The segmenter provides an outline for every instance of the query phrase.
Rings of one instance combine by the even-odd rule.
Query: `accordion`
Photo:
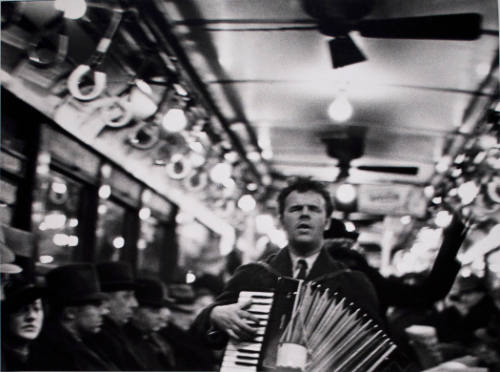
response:
[[[378,325],[352,303],[338,293],[333,293],[328,289],[314,283],[288,278],[279,278],[275,292],[258,292],[242,291],[239,296],[239,303],[252,298],[252,304],[247,310],[260,319],[256,337],[252,341],[238,342],[231,339],[226,347],[220,371],[225,372],[242,371],[299,371],[314,372],[333,371],[366,372],[376,371],[382,363],[387,364],[388,358],[395,350],[396,346]]]

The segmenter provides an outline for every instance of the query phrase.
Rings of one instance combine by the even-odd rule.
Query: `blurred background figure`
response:
[[[104,318],[101,330],[96,334],[88,335],[84,340],[86,344],[105,359],[110,361],[114,364],[121,370],[128,371],[143,370],[144,366],[136,355],[134,347],[130,342],[123,328],[130,320],[134,312],[138,305],[134,291],[136,286],[135,281],[130,264],[122,262],[102,262],[97,265],[98,277],[102,291],[106,293],[107,297],[106,304],[108,311]]]
[[[41,330],[44,317],[44,311],[42,302],[42,298],[45,294],[45,290],[42,286],[35,285],[34,270],[34,263],[29,257],[18,257],[17,262],[24,261],[18,267],[23,267],[23,273],[13,276],[5,289],[5,298],[1,302],[2,350],[1,363],[2,371],[18,371],[31,369],[28,363],[31,343],[39,336]]]
[[[107,311],[103,304],[106,296],[100,289],[95,268],[92,264],[70,264],[61,266],[50,271],[46,276],[47,288],[50,310],[48,319],[39,338],[33,343],[32,352],[30,358],[31,368],[35,370],[68,371],[96,371],[117,370],[117,367],[102,358],[83,343],[82,339],[86,334],[99,332],[103,321],[103,316]]]

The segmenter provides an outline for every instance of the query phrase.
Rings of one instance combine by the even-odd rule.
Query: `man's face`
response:
[[[8,325],[11,334],[21,339],[30,341],[35,339],[39,335],[42,325],[44,314],[41,301],[42,300],[38,299],[31,303],[24,305],[18,310],[9,315],[9,321]]]
[[[107,304],[109,311],[109,317],[113,319],[117,323],[121,325],[125,324],[129,321],[133,314],[135,308],[137,308],[138,304],[133,291],[118,291],[109,293],[109,301],[108,299]]]
[[[148,333],[153,332],[160,330],[164,322],[163,320],[161,308],[150,307],[146,306],[139,306],[135,311],[133,319],[133,323],[136,327],[144,332]]]
[[[76,327],[80,332],[89,333],[98,333],[101,328],[103,320],[103,315],[107,313],[108,311],[106,306],[102,304],[89,304],[75,307],[75,319]]]
[[[300,192],[296,191],[292,191],[285,200],[283,214],[281,217],[281,222],[287,234],[289,243],[291,247],[296,249],[301,253],[306,253],[314,251],[321,247],[324,231],[328,228],[330,221],[329,216],[326,215],[326,210],[325,201],[321,195],[313,191]]]

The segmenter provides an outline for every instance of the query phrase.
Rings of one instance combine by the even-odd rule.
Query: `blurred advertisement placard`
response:
[[[359,185],[358,210],[361,212],[386,215],[411,215],[417,217],[424,217],[426,210],[426,201],[421,188],[411,185]]]

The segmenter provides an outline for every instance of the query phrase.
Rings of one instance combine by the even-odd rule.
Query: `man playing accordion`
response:
[[[224,290],[214,303],[203,310],[195,321],[194,328],[202,337],[207,345],[216,348],[223,348],[229,338],[238,341],[252,340],[255,336],[259,319],[247,310],[251,305],[251,300],[237,302],[241,291],[274,291],[279,277],[290,277],[321,283],[333,293],[340,293],[382,327],[384,323],[375,289],[367,277],[361,272],[349,270],[345,265],[333,259],[323,247],[324,240],[323,235],[328,228],[333,207],[330,195],[322,183],[307,178],[297,178],[279,193],[278,197],[279,217],[288,238],[288,245],[264,262],[246,264],[239,267],[227,284]]]

